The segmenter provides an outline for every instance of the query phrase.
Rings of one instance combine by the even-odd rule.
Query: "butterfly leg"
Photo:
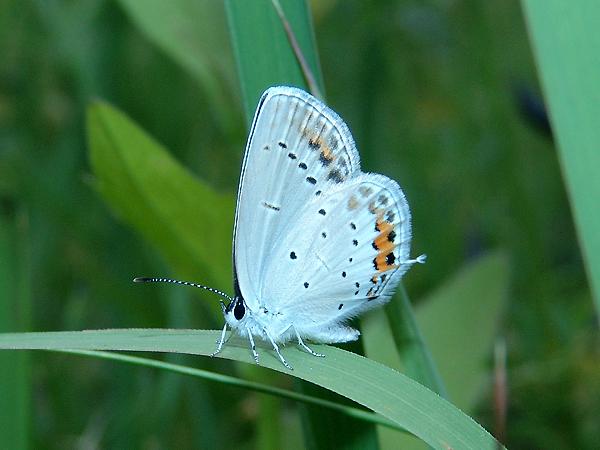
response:
[[[222,349],[225,339],[225,337],[227,329],[227,324],[226,322],[222,330],[220,339],[216,342],[218,342],[217,348],[211,355],[210,353],[210,357],[213,357],[219,353]]]
[[[259,364],[259,356],[256,350],[256,348],[254,340],[251,332],[250,329],[247,329],[247,332],[249,340],[251,345],[251,350],[253,355],[254,361],[255,359],[256,364]]]
[[[271,336],[267,333],[267,331],[263,329],[263,331],[271,343],[278,356],[280,360],[283,364],[286,367],[291,370],[293,370],[292,366],[287,362],[281,353],[279,347],[274,341]]]
[[[295,333],[298,341],[298,345],[299,345],[309,353],[314,356],[319,357],[324,357],[325,355],[315,352],[311,349],[305,344],[297,330],[293,327]]]

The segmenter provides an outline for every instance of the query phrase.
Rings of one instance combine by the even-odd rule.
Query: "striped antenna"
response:
[[[229,300],[229,301],[233,301],[233,298],[228,295],[220,290],[196,283],[192,282],[177,280],[168,278],[146,277],[136,277],[132,282],[139,283],[160,283],[158,282],[177,284],[195,287],[209,291]]]

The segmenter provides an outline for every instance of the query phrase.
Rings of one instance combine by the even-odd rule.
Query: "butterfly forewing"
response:
[[[283,251],[281,246],[288,242],[291,234],[298,234],[303,226],[300,222],[305,206],[346,182],[360,172],[358,153],[349,131],[339,116],[313,97],[298,89],[287,87],[277,87],[267,90],[261,99],[253,123],[245,154],[238,196],[234,242],[234,263],[238,288],[251,309],[264,304],[265,299],[261,295],[265,285],[275,282],[287,284],[286,274],[278,270],[272,263],[274,252]],[[311,239],[310,235],[297,238]]]

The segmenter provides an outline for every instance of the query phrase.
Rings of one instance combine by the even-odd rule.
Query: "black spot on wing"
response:
[[[347,175],[349,172],[347,159],[343,158],[341,159],[340,159],[338,164],[343,171],[343,173]]]
[[[279,142],[278,144],[281,148],[286,149],[287,149],[287,145],[283,142]]]
[[[332,150],[336,150],[339,144],[339,142],[337,138],[334,134],[331,134],[329,140],[330,147]]]
[[[341,172],[336,168],[337,169],[333,169],[328,173],[327,180],[331,180],[335,183],[341,183],[345,180]]]
[[[321,152],[319,157],[319,161],[322,165],[326,167],[330,165],[333,161],[333,158],[329,157],[323,152]]]
[[[297,157],[295,153],[290,152],[289,154],[288,152],[288,157],[293,160],[297,159]]]
[[[309,283],[308,282],[304,282],[304,287],[307,288],[309,287]]]
[[[293,250],[290,254],[290,259],[294,260],[297,259],[297,256],[295,252]]]
[[[395,263],[396,258],[393,252],[390,252],[386,257],[386,261],[387,265],[391,265]]]
[[[320,214],[324,216],[326,215],[326,211],[323,209],[321,209],[317,212]]]
[[[317,180],[313,177],[310,176],[306,178],[306,181],[313,185],[316,184]]]
[[[266,202],[262,202],[262,206],[263,206],[268,209],[270,209],[276,211],[280,211],[280,207],[277,206]]]
[[[307,168],[307,165],[303,162],[302,162],[297,166],[300,168],[304,170],[308,169]]]

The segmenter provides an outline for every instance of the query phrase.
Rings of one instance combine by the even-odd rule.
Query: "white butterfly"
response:
[[[396,182],[382,175],[361,172],[358,153],[349,129],[340,117],[320,101],[298,88],[281,86],[267,89],[259,101],[246,147],[238,193],[234,234],[234,297],[198,284],[162,278],[135,278],[140,282],[173,282],[207,289],[229,299],[229,305],[222,304],[226,322],[214,355],[222,350],[228,326],[249,339],[253,356],[257,364],[259,358],[253,339],[257,336],[270,342],[282,363],[291,369],[279,350],[279,344],[294,340],[309,353],[321,357],[304,343],[304,339],[322,343],[338,343],[356,340],[361,333],[345,324],[349,319],[389,301],[403,274],[415,263],[424,263],[425,255],[410,260],[411,225],[409,208],[405,196]]]

